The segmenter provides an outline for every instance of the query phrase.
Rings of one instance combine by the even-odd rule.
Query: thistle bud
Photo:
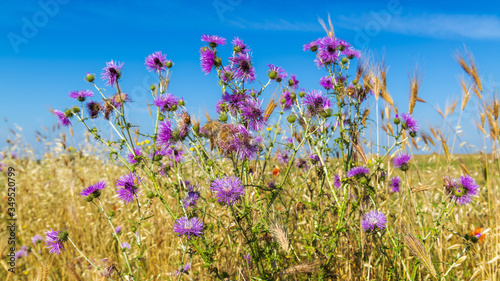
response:
[[[134,232],[138,229],[134,226],[132,226],[131,229],[132,232]]]
[[[147,194],[147,198],[151,199],[155,197],[155,193],[151,191],[148,191]]]
[[[157,88],[156,87],[153,83],[150,87],[151,91],[153,91]]]
[[[278,77],[278,73],[275,71],[269,71],[268,76],[269,78],[273,80],[277,78]]]
[[[219,118],[221,122],[225,122],[229,119],[228,118],[227,114],[223,113],[221,113]]]
[[[72,112],[76,114],[80,112],[80,108],[77,106],[73,106],[72,108]]]
[[[222,59],[218,57],[216,58],[215,58],[214,62],[214,66],[218,67],[222,66]]]
[[[184,106],[185,105],[185,101],[182,99],[181,98],[178,102],[178,106]]]
[[[170,60],[169,59],[166,63],[166,67],[169,68],[170,68],[174,65],[172,61]]]
[[[394,118],[393,123],[397,125],[400,124],[400,120],[398,114],[396,114],[395,119]]]
[[[209,166],[213,166],[214,164],[213,160],[211,159],[209,159],[206,164]]]
[[[343,57],[341,61],[343,64],[347,64],[348,63],[348,59],[345,57]]]
[[[93,83],[93,82],[95,79],[95,74],[93,74],[87,73],[86,78],[85,76],[85,80],[89,82],[89,83]]]
[[[287,117],[287,121],[292,124],[296,121],[296,116],[293,114],[292,114]]]
[[[68,231],[65,229],[61,231],[60,232],[58,235],[59,241],[64,242],[66,242],[68,239]]]
[[[300,91],[299,93],[299,97],[303,98],[305,96],[305,92],[304,91]]]

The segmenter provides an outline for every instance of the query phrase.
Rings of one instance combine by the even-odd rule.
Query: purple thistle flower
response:
[[[115,228],[115,232],[116,234],[120,234],[122,230],[122,226],[118,226]]]
[[[178,103],[178,99],[174,95],[170,93],[165,93],[167,94],[162,94],[154,98],[154,102],[153,100],[154,105],[158,107],[162,112],[169,111],[173,110],[177,105]]]
[[[178,276],[183,273],[187,272],[191,267],[190,263],[187,263],[187,264],[183,266],[185,267],[179,267],[179,269],[175,271],[174,275],[177,276]]]
[[[80,194],[81,196],[86,197],[92,196],[91,199],[96,198],[98,198],[100,195],[102,190],[104,190],[107,186],[106,182],[104,181],[100,181],[98,182],[93,184],[84,189],[83,190]]]
[[[300,169],[306,170],[310,167],[309,166],[307,163],[306,159],[302,158],[297,158],[295,162],[295,166]]]
[[[245,53],[249,51],[250,50],[247,46],[247,45],[243,43],[243,40],[236,36],[232,42],[233,46],[233,51],[236,53]]]
[[[191,206],[195,206],[199,197],[199,193],[197,192],[188,192],[188,195],[184,198],[183,202],[184,206],[186,209]]]
[[[460,177],[458,181],[453,180],[447,177],[445,179],[445,186],[447,190],[450,195],[451,199],[460,205],[466,205],[472,202],[473,197],[477,196],[479,192],[479,187],[475,181],[470,175],[465,175]]]
[[[227,84],[228,83],[233,79],[235,75],[233,71],[232,71],[230,66],[226,66],[222,69],[221,74],[221,78],[223,82]]]
[[[203,223],[198,217],[194,217],[190,219],[184,216],[177,219],[175,224],[173,228],[175,233],[179,234],[177,236],[187,235],[188,239],[192,236],[198,236],[202,235],[203,227]]]
[[[336,173],[334,180],[334,185],[338,190],[341,186],[341,180],[339,175],[337,174]]]
[[[266,124],[266,122],[263,113],[265,113],[261,109],[257,99],[250,98],[246,101],[243,106],[241,112],[242,121],[248,124],[248,128],[254,131],[257,131],[263,128]]]
[[[311,117],[312,117],[316,116],[322,112],[323,112],[331,107],[331,100],[325,95],[324,95],[322,91],[317,90],[313,90],[306,93],[306,94],[303,100],[303,104],[307,105],[307,114]]]
[[[320,79],[320,85],[324,87],[324,88],[328,90],[333,89],[333,88],[335,84],[332,79],[333,78],[329,76],[325,76]]]
[[[170,145],[172,136],[172,132],[170,123],[168,121],[164,121],[160,123],[158,132],[157,141],[158,146],[162,147],[166,147]]]
[[[299,82],[296,78],[296,75],[292,74],[290,79],[288,81],[289,84],[288,85],[294,89],[297,89],[298,87]]]
[[[66,229],[65,229],[61,231],[53,231],[51,228],[50,231],[46,231],[45,241],[46,245],[49,250],[49,253],[61,254],[61,250],[64,250],[64,244],[68,239],[68,233]]]
[[[15,252],[14,258],[17,260],[18,259],[24,256],[25,257],[29,256],[28,255],[28,250],[27,246],[25,246],[23,245],[19,251]]]
[[[330,64],[336,62],[338,59],[338,55],[337,48],[339,44],[337,40],[328,36],[322,38],[318,49],[318,65],[321,66]]]
[[[205,75],[208,75],[211,71],[214,66],[219,66],[219,61],[218,59],[216,63],[216,56],[214,50],[210,49],[206,47],[202,47],[200,50],[200,58],[201,68]]]
[[[304,51],[309,51],[316,52],[321,43],[321,39],[317,39],[304,45],[303,48]]]
[[[351,168],[347,173],[347,177],[350,178],[355,177],[368,176],[368,175],[370,172],[368,168],[364,166],[359,166],[357,167]]]
[[[391,188],[391,192],[395,193],[400,191],[400,184],[401,180],[399,176],[396,176],[392,178],[390,184]]]
[[[201,39],[201,41],[207,42],[213,48],[214,48],[218,45],[225,45],[226,43],[226,39],[222,37],[215,35],[203,35]]]
[[[319,156],[316,154],[311,154],[310,156],[309,154],[309,159],[310,159],[312,164],[314,165],[318,163],[319,163],[320,167],[321,165],[321,164]]]
[[[148,56],[145,61],[145,64],[149,70],[150,71],[163,71],[167,68],[166,65],[167,64],[166,55],[162,54],[160,50]]]
[[[361,55],[359,51],[352,48],[348,48],[341,52],[343,53],[341,54],[345,55],[348,59],[359,58],[360,58]]]
[[[276,80],[276,82],[280,82],[287,77],[287,74],[282,67],[276,66],[272,65],[274,64],[270,64],[268,65],[269,69],[268,74],[270,79],[272,80]]]
[[[142,178],[140,178],[133,173],[132,172],[130,173],[122,176],[117,180],[116,185],[118,187],[122,187],[117,190],[117,192],[118,198],[123,201],[127,204],[131,202],[135,196],[136,198],[140,194],[140,190],[138,186],[137,186],[141,181],[142,183]]]
[[[100,103],[90,100],[86,105],[89,116],[93,119],[97,118],[102,109],[102,107]]]
[[[141,147],[135,147],[134,150],[135,153],[130,153],[127,155],[128,161],[131,164],[135,164],[139,161],[136,160],[142,156],[142,152],[140,148]]]
[[[183,154],[183,150],[179,147],[168,147],[166,150],[166,155],[169,155],[170,157],[170,159],[172,159],[176,162],[181,162],[182,160]]]
[[[259,150],[259,146],[263,139],[259,136],[254,137],[248,130],[246,130],[244,126],[240,125],[237,128],[237,132],[232,142],[232,146],[236,148],[237,153],[238,153],[241,160],[246,159],[244,158],[253,159],[256,157]]]
[[[285,90],[282,94],[280,98],[281,104],[281,108],[282,106],[283,110],[290,110],[293,105],[292,95],[291,95],[289,91]]]
[[[38,243],[42,242],[43,238],[44,237],[40,235],[36,235],[32,237],[31,240],[31,241],[33,245],[37,245]]]
[[[217,201],[221,203],[229,206],[233,205],[241,199],[244,194],[245,190],[243,185],[240,179],[236,177],[232,176],[227,176],[223,178],[217,178],[212,181],[211,188],[216,193]]]
[[[408,113],[402,113],[401,115],[401,119],[403,119],[403,121],[402,125],[403,129],[407,129],[410,131],[410,135],[412,134],[416,134],[419,130],[419,126],[417,121]]]
[[[236,93],[230,94],[227,92],[225,92],[222,97],[222,102],[227,105],[227,108],[231,114],[235,115],[237,114],[239,110],[241,110],[244,105],[246,100],[250,98],[249,97],[246,93]],[[220,111],[217,112],[220,113]]]
[[[372,211],[370,212],[365,214],[361,222],[361,225],[365,232],[371,232],[375,231],[375,227],[376,227],[380,230],[382,230],[386,228],[387,222],[387,218],[385,214],[381,212],[376,211]]]
[[[235,73],[235,78],[239,80],[245,80],[249,82],[253,82],[256,78],[255,71],[254,67],[252,66],[250,54],[248,53],[239,53],[229,59],[232,63],[233,72]]]
[[[106,81],[106,85],[111,86],[113,86],[118,80],[121,76],[122,72],[121,68],[123,67],[124,63],[114,62],[112,59],[111,61],[106,63],[106,67],[103,68],[103,73],[102,71],[101,78]]]
[[[347,42],[341,39],[336,39],[337,41],[337,45],[338,43],[339,48],[343,48],[346,49],[350,47],[351,46],[350,43]]]
[[[60,124],[64,126],[68,126],[72,124],[66,115],[66,114],[58,110],[53,110],[53,114],[57,117]]]
[[[88,97],[93,97],[93,92],[89,90],[82,90],[78,91],[72,91],[69,93],[69,97],[77,100],[81,102],[86,101],[84,100]]]
[[[279,151],[276,155],[276,159],[282,164],[287,164],[289,160],[289,155],[287,151]]]
[[[403,171],[407,171],[409,168],[409,164],[407,163],[411,160],[411,156],[408,154],[402,154],[398,156],[397,156],[392,159],[394,166],[394,167],[399,168]]]
[[[129,243],[125,242],[123,242],[121,246],[122,249],[126,248],[130,250],[131,249],[131,245]]]

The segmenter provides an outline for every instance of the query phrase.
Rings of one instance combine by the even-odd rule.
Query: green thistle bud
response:
[[[72,108],[72,112],[76,114],[80,112],[80,108],[77,106],[73,106]]]
[[[147,198],[151,199],[155,197],[155,193],[151,191],[148,191],[147,194]]]
[[[166,63],[166,67],[169,68],[173,67],[174,63],[170,60],[169,59]]]
[[[417,135],[417,133],[413,131],[410,131],[410,136],[412,137],[416,137]]]
[[[150,87],[151,91],[153,91],[157,88],[156,87],[153,83]]]
[[[273,80],[277,78],[278,74],[276,71],[269,71],[268,73],[268,77]]]
[[[316,52],[318,50],[318,46],[316,45],[313,46],[309,49],[313,52]]]
[[[290,114],[292,115],[287,116],[287,121],[292,124],[296,121],[296,116],[294,114]]]
[[[158,117],[159,121],[163,121],[164,119],[165,118],[161,115]]]
[[[169,110],[170,111],[176,111],[178,107],[177,105],[173,105]]]
[[[235,53],[240,53],[242,50],[240,46],[235,46],[234,45],[233,50]]]
[[[348,59],[345,57],[343,57],[341,61],[343,64],[347,64],[348,63]]]
[[[300,91],[302,92],[299,92],[299,97],[303,98],[305,96],[305,92],[304,91]]]
[[[218,57],[216,58],[215,58],[214,62],[214,66],[218,67],[222,66],[222,59]]]
[[[455,197],[459,198],[465,195],[466,191],[466,189],[461,186],[457,186],[459,187],[453,188],[452,192]]]
[[[363,184],[361,185],[366,185],[368,183],[368,179],[364,176],[362,176],[362,177],[358,179],[359,183]]]
[[[296,93],[294,92],[293,91],[290,95],[291,99],[294,100],[296,99]]]
[[[193,127],[192,127],[194,131],[194,132],[199,133],[199,125],[195,124],[197,125],[193,125]]]
[[[294,84],[294,80],[293,79],[289,79],[288,81],[288,85],[291,87],[292,87],[296,84]]]
[[[278,77],[277,79],[276,77],[276,82],[280,83],[282,80],[282,78]]]
[[[95,74],[90,74],[88,72],[85,78],[85,80],[89,82],[89,83],[93,83],[93,82],[95,79]]]
[[[396,117],[393,121],[393,123],[397,125],[400,124],[400,119]]]
[[[101,190],[98,189],[94,191],[91,195],[95,198],[99,198],[101,194]]]
[[[221,113],[219,119],[220,121],[225,122],[229,119],[228,118],[227,114],[223,113]]]
[[[109,213],[109,216],[112,217],[115,215],[115,211],[113,210],[112,209]]]
[[[338,47],[339,51],[344,51],[345,50],[345,46],[341,45]]]
[[[92,202],[94,198],[93,194],[91,194],[84,199],[88,202]]]
[[[327,118],[332,116],[332,110],[329,108],[321,112],[321,116],[324,118]]]
[[[134,226],[132,226],[131,229],[132,232],[136,232],[137,228]]]
[[[155,155],[153,159],[153,161],[159,161],[164,157],[161,155]]]
[[[67,109],[64,113],[67,118],[69,118],[73,116],[73,113],[71,109]]]
[[[286,100],[283,98],[282,100],[281,98],[281,102],[280,100],[281,104],[285,104]]]
[[[69,235],[67,230],[65,229],[61,231],[60,232],[58,236],[59,241],[64,242],[66,242],[68,239]]]
[[[409,167],[408,163],[405,163],[399,168],[403,171],[405,171],[409,170],[410,166]]]
[[[178,105],[180,106],[184,106],[185,105],[185,101],[182,99],[178,101]]]
[[[206,164],[209,166],[213,166],[214,165],[214,161],[211,159],[209,159]]]

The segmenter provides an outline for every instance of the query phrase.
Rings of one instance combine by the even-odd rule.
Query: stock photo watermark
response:
[[[29,16],[23,16],[21,19],[22,24],[19,30],[7,33],[7,38],[13,50],[17,54],[20,50],[20,46],[23,45],[28,44],[30,39],[34,38],[39,32],[39,30],[43,28],[49,23],[50,19],[55,17],[60,11],[60,7],[70,2],[70,0],[41,0],[37,2],[38,8],[36,12]]]
[[[231,12],[244,1],[242,0],[215,0],[211,3],[214,8],[218,16],[220,21],[223,22],[225,18],[224,15],[227,12]]]

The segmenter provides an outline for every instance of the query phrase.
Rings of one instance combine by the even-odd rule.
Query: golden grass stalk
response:
[[[329,37],[334,38],[335,38],[335,34],[333,25],[332,24],[330,15],[328,12],[328,21],[330,29],[330,31],[327,27],[324,21],[318,15],[318,20],[320,24],[323,28]]]
[[[400,231],[403,236],[403,242],[411,251],[424,266],[435,279],[437,277],[437,273],[434,267],[429,253],[425,249],[421,242],[405,225],[401,225]]]
[[[461,111],[463,111],[468,102],[470,98],[470,93],[467,87],[463,78],[462,77],[461,83],[463,94],[462,102],[461,103]]]
[[[318,271],[319,265],[322,263],[319,261],[314,261],[316,262],[300,264],[286,269],[280,272],[279,275],[287,275],[305,273],[313,273],[317,271]]]
[[[270,223],[269,228],[273,236],[284,251],[288,254],[290,254],[290,246],[288,238],[286,229],[281,222],[280,222],[276,220],[275,221]]]
[[[456,61],[458,62],[463,69],[472,79],[473,80],[478,91],[475,91],[479,98],[482,99],[480,92],[482,92],[483,89],[481,79],[480,81],[478,70],[474,59],[471,52],[465,47],[464,50],[464,54],[457,52],[455,56]]]
[[[277,103],[275,99],[273,98],[271,98],[271,99],[265,110],[263,116],[264,114],[264,119],[266,122],[271,115],[275,108],[277,107]]]
[[[421,87],[421,82],[422,82],[418,74],[418,65],[416,65],[414,71],[413,75],[409,76],[410,88],[409,110],[409,113],[412,114],[417,100],[418,98],[418,93]]]

